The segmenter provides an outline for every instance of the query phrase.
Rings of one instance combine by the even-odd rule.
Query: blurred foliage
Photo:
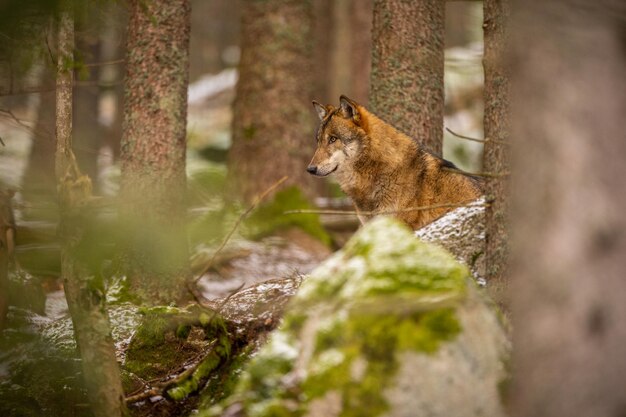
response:
[[[318,214],[285,214],[286,211],[297,210],[306,210],[315,208],[304,196],[298,187],[290,187],[277,193],[272,201],[261,206],[255,210],[245,222],[245,230],[244,234],[252,238],[259,238],[270,234],[276,231],[286,229],[292,227],[298,227],[310,235],[318,239],[326,245],[331,245],[331,237],[322,226]]]

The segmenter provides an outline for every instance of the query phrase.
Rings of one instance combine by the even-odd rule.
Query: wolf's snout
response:
[[[316,174],[317,172],[317,166],[311,165],[309,165],[306,170],[311,174]]]

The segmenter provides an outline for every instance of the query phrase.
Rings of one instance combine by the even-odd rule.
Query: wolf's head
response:
[[[362,107],[352,100],[342,95],[340,99],[340,107],[336,108],[331,105],[325,106],[314,101],[313,104],[320,119],[320,124],[316,133],[317,149],[307,169],[309,173],[319,176],[326,176],[336,171],[340,172],[355,159],[362,147],[363,141],[367,135],[364,129],[365,122],[362,112]]]

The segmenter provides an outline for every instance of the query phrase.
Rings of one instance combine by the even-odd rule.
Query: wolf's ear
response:
[[[312,103],[317,113],[320,120],[321,121],[325,118],[329,111],[328,110],[325,106],[321,104],[316,101],[313,101]]]
[[[360,124],[360,115],[357,103],[344,95],[340,96],[340,105],[342,114],[344,118],[351,119],[357,124]]]

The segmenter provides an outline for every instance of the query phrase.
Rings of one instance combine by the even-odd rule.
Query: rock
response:
[[[443,249],[412,238],[411,232],[395,220],[380,217],[367,224],[344,247],[316,269],[303,283],[288,307],[282,324],[271,336],[269,341],[246,367],[234,393],[219,405],[200,412],[201,416],[240,416],[245,417],[278,416],[332,417],[337,416],[423,416],[436,417],[505,416],[499,390],[508,377],[506,366],[510,346],[496,311],[483,297],[472,281],[468,270]]]
[[[458,208],[448,213],[434,222],[416,231],[415,235],[423,241],[434,243],[448,250],[461,262],[469,267],[473,276],[481,286],[486,285],[485,277],[485,261],[484,252],[485,238],[484,199],[480,199],[467,206]]]

